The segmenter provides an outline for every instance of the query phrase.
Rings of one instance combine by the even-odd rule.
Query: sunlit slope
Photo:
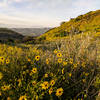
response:
[[[91,32],[96,35],[97,35],[97,38],[100,34],[100,10],[96,10],[98,11],[92,11],[84,15],[81,15],[76,18],[71,18],[70,21],[66,22],[62,22],[60,26],[52,29],[47,32],[39,37],[40,40],[50,40],[64,37],[68,36],[70,34],[74,34],[87,33]]]

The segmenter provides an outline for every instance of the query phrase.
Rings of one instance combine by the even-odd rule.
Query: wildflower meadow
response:
[[[14,45],[0,44],[0,100],[97,100],[95,99],[100,100],[99,98],[100,90],[100,77],[99,73],[100,69],[100,61],[99,56],[97,52],[99,52],[99,46],[97,46],[97,44],[99,45],[100,41],[98,40],[94,40],[88,35],[86,36],[81,36],[81,39],[76,37],[68,37],[70,38],[65,40],[65,39],[48,42],[46,42],[39,44],[18,44]]]

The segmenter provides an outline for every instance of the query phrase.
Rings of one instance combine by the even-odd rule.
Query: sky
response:
[[[100,9],[100,0],[0,0],[0,24],[7,24],[12,26],[27,27],[54,27],[59,26],[61,22],[70,20],[70,18],[74,18],[78,16],[79,15],[84,14],[90,11],[94,11]]]

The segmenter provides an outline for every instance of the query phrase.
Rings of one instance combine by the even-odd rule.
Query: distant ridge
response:
[[[44,33],[50,29],[52,28],[9,28],[12,30],[21,34],[25,36],[38,36]]]
[[[17,40],[21,40],[24,36],[16,32],[6,28],[0,28],[0,40],[10,40],[8,39]]]

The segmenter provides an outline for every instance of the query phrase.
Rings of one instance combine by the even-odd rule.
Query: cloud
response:
[[[82,10],[86,12],[86,11],[95,10],[96,10],[98,2],[100,4],[99,0],[77,0],[77,1],[73,3],[73,8],[74,6],[76,10]]]
[[[86,13],[91,10],[95,10],[99,8],[100,4],[99,0],[67,0],[0,0],[0,18],[4,23],[21,24],[35,25],[50,26],[55,26],[59,25],[60,22],[68,20],[71,17],[77,17],[78,15]]]
[[[16,2],[22,2],[22,0],[13,0]]]
[[[2,7],[3,8],[8,6],[7,1],[8,0],[4,0],[0,1],[0,7]]]

